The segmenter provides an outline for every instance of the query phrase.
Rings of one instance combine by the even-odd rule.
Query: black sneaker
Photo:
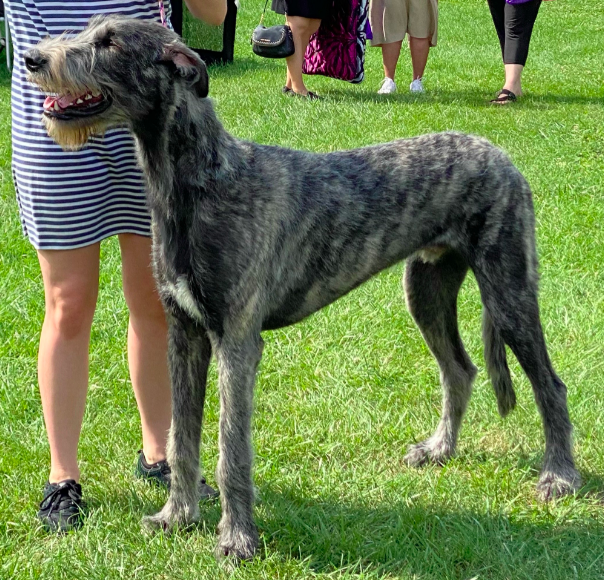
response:
[[[83,502],[81,485],[70,479],[54,484],[47,482],[44,488],[43,497],[38,514],[38,518],[42,523],[45,529],[52,532],[64,533],[82,526],[83,520]]]
[[[171,480],[171,469],[168,464],[167,460],[162,460],[152,464],[147,463],[144,454],[141,449],[138,453],[138,458],[135,470],[135,476],[163,487],[170,488]],[[200,501],[213,500],[219,496],[219,492],[207,484],[205,479],[202,475],[199,485],[199,497]]]

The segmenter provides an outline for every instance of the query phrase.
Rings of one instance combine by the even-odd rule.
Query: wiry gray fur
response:
[[[456,133],[432,134],[349,151],[316,154],[241,141],[228,134],[217,119],[207,95],[207,76],[203,63],[168,30],[151,23],[114,18],[98,18],[76,39],[59,41],[69,78],[62,77],[55,66],[37,66],[30,77],[49,90],[71,91],[82,86],[98,88],[112,104],[107,110],[86,122],[96,132],[126,120],[136,137],[140,161],[148,181],[148,202],[153,214],[155,270],[170,326],[169,360],[173,386],[173,418],[168,454],[173,476],[169,500],[159,514],[145,519],[148,525],[166,528],[198,519],[196,487],[199,471],[199,450],[207,368],[213,350],[218,362],[220,402],[220,457],[216,474],[223,510],[219,528],[218,554],[251,559],[259,542],[253,515],[251,421],[255,375],[262,351],[261,331],[295,323],[342,296],[383,269],[406,258],[405,288],[408,306],[439,365],[444,396],[442,418],[432,438],[412,447],[405,458],[410,465],[446,461],[453,453],[476,373],[459,336],[456,307],[458,291],[469,268],[475,273],[484,305],[485,354],[502,416],[513,408],[515,399],[503,345],[509,345],[531,381],[544,424],[546,443],[544,465],[537,489],[544,499],[573,491],[579,483],[571,452],[571,428],[566,401],[566,388],[550,364],[539,318],[533,205],[529,185],[505,154],[483,139]],[[71,120],[49,117],[45,120],[58,136],[69,134]],[[53,59],[52,40],[29,55],[41,62]]]

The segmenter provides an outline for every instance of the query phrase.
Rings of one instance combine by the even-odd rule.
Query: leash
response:
[[[167,27],[167,22],[165,10],[164,1],[162,0],[158,0],[159,5],[160,15],[161,22],[164,27]]]

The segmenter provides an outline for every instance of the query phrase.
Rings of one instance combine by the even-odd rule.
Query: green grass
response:
[[[200,48],[207,50],[222,51],[223,47],[223,25],[217,26],[207,24],[193,17],[185,6],[183,14],[183,25],[182,36],[189,46]]]
[[[486,4],[481,0],[441,0],[440,43],[431,55],[426,76],[427,95],[414,98],[404,92],[382,99],[375,94],[382,76],[379,51],[368,50],[366,80],[357,87],[325,78],[308,78],[308,86],[327,97],[318,103],[293,100],[279,94],[285,77],[284,63],[253,57],[248,39],[261,13],[262,0],[249,0],[239,15],[235,64],[211,70],[211,93],[225,127],[240,138],[319,151],[347,148],[451,128],[485,136],[509,152],[534,188],[541,267],[541,309],[551,355],[568,388],[577,462],[586,484],[579,496],[548,505],[537,503],[534,490],[544,448],[541,424],[528,382],[513,359],[511,365],[519,398],[518,408],[506,421],[500,420],[482,361],[479,295],[471,277],[460,295],[460,322],[469,353],[481,368],[462,433],[458,456],[444,468],[407,469],[401,461],[407,444],[430,435],[439,417],[440,391],[436,366],[405,308],[400,287],[402,265],[389,270],[302,324],[265,335],[266,348],[258,379],[254,427],[255,479],[261,499],[255,510],[262,541],[261,558],[234,573],[240,579],[377,578],[428,579],[601,579],[604,575],[603,453],[604,431],[604,118],[602,78],[604,59],[604,16],[599,0],[543,3],[525,76],[526,96],[514,107],[492,108],[484,104],[503,82],[498,45]],[[166,495],[134,480],[131,474],[141,432],[125,360],[126,308],[121,293],[119,255],[116,239],[103,243],[100,299],[92,335],[90,389],[81,442],[82,481],[91,507],[88,523],[79,533],[60,538],[46,536],[37,526],[35,513],[50,462],[36,382],[37,339],[43,316],[43,293],[35,251],[21,235],[10,171],[9,78],[0,68],[0,479],[0,579],[212,579],[226,577],[212,559],[219,506],[203,507],[200,527],[168,537],[141,535],[140,518],[160,507]],[[203,460],[211,483],[216,463],[218,403],[212,369],[203,442]],[[404,50],[398,75],[403,89],[410,79],[409,53]]]

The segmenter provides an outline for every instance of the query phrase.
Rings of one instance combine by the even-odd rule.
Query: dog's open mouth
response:
[[[94,92],[87,92],[86,94],[77,96],[69,94],[51,96],[47,96],[44,103],[44,114],[49,117],[57,119],[68,120],[92,116],[99,114],[106,110],[111,105],[111,101],[109,97],[105,97],[102,93]]]

